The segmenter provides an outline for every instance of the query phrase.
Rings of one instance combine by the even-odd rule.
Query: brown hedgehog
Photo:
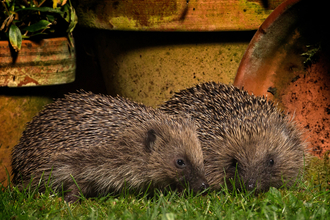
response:
[[[176,115],[188,114],[196,121],[204,155],[206,177],[212,189],[219,190],[225,182],[231,188],[235,181],[235,188],[241,190],[245,188],[249,190],[255,189],[255,192],[266,191],[271,187],[291,186],[302,173],[304,168],[307,145],[304,140],[301,132],[291,117],[287,116],[272,103],[263,97],[257,97],[235,87],[219,83],[207,82],[179,92],[159,108],[165,112]]]
[[[19,144],[14,147],[12,154],[12,165],[13,183],[27,185],[33,176],[32,186],[36,186],[42,177],[47,181],[51,175],[50,185],[55,189],[69,191],[65,195],[65,201],[75,201],[79,192],[77,187],[72,178],[74,178],[85,197],[91,197],[119,191],[126,187],[130,189],[141,190],[169,187],[175,189],[181,190],[188,185],[195,192],[208,187],[204,172],[203,153],[197,136],[195,124],[190,120],[182,119],[176,120],[160,111],[130,101],[120,97],[115,98],[83,92],[68,95],[48,105],[29,123],[20,140]],[[41,183],[40,190],[44,191],[44,185]]]

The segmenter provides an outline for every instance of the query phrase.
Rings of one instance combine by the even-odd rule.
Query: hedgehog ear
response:
[[[151,151],[153,147],[156,140],[157,139],[155,130],[151,129],[149,130],[148,130],[147,134],[146,141],[145,145],[148,150]]]

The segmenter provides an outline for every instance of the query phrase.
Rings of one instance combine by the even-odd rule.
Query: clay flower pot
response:
[[[75,7],[79,20],[79,25],[101,29],[116,30],[163,31],[212,31],[255,30],[260,24],[269,14],[271,10],[264,10],[263,6],[256,1],[245,0],[239,1],[217,0],[190,1],[184,0],[139,0],[129,1],[107,0],[93,0],[77,1]],[[279,0],[268,5],[270,9],[283,0]]]
[[[271,10],[265,10],[262,4],[248,0],[237,1],[217,0],[190,1],[182,0],[142,0],[128,1],[106,0],[99,1],[95,0],[87,0],[85,1],[76,1],[75,9],[79,18],[79,26],[94,28],[89,40],[84,40],[84,44],[94,41],[89,53],[98,61],[107,89],[108,94],[114,95],[118,94],[150,106],[156,107],[171,97],[175,92],[202,82],[213,80],[231,84],[235,77],[236,71],[242,56],[251,38],[251,30],[255,30],[269,14]]]
[[[0,88],[0,105],[0,165],[0,183],[7,180],[6,168],[10,174],[11,168],[11,150],[18,142],[25,127],[26,123],[30,121],[44,106],[53,100],[44,93],[29,94],[26,89],[30,88],[4,88],[5,86],[10,87],[36,86],[62,84],[75,81],[75,53],[74,48],[69,47],[69,43],[66,37],[45,39],[38,42],[27,40],[23,40],[21,50],[18,54],[12,51],[8,41],[0,41]]]
[[[307,130],[306,137],[310,143],[311,148],[311,152],[315,155],[321,156],[325,151],[330,149],[330,69],[330,57],[329,34],[327,28],[328,15],[326,2],[322,1],[314,2],[306,0],[288,0],[275,9],[263,23],[252,39],[241,61],[234,83],[237,86],[257,95],[265,95],[279,103],[282,108],[290,114],[294,114],[297,121]]]
[[[17,53],[12,50],[8,41],[0,41],[0,86],[17,87],[61,84],[73,82],[75,78],[75,70],[76,66],[75,61],[75,52],[73,47],[69,47],[69,43],[66,37],[61,37],[57,38],[51,38],[38,41],[23,40],[21,50]]]

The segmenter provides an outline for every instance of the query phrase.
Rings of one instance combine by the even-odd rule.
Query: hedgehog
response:
[[[124,189],[151,192],[155,189],[162,190],[168,188],[181,192],[187,187],[195,192],[207,189],[208,185],[205,176],[203,155],[195,124],[192,120],[183,118],[175,118],[155,109],[134,102],[119,96],[114,97],[82,91],[75,93],[70,93],[48,105],[28,124],[20,139],[19,144],[14,147],[12,153],[12,183],[20,187],[30,184],[34,187],[38,187],[39,191],[44,191],[47,184],[55,190],[65,192],[64,197],[67,202],[75,202],[78,198],[80,192],[87,198],[119,192]],[[45,184],[39,184],[42,179]]]
[[[256,193],[268,191],[272,187],[279,188],[283,186],[291,187],[296,180],[302,177],[305,163],[308,162],[307,143],[303,136],[303,132],[295,121],[293,116],[286,114],[275,104],[266,98],[254,96],[245,91],[231,85],[212,82],[206,82],[181,91],[177,93],[160,107],[163,112],[179,116],[187,115],[193,119],[196,123],[198,135],[201,142],[204,155],[206,178],[212,190],[222,190],[225,184],[231,189],[235,188],[240,191],[248,190]]]

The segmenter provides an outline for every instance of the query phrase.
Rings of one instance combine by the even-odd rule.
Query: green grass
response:
[[[279,189],[271,188],[267,193],[262,193],[257,196],[250,192],[229,192],[225,186],[221,192],[211,192],[206,195],[193,195],[189,192],[185,192],[181,195],[175,192],[169,192],[165,194],[158,191],[151,197],[144,195],[136,195],[125,192],[117,196],[109,196],[101,198],[91,199],[82,198],[80,202],[69,204],[63,201],[63,197],[55,195],[49,187],[43,194],[32,190],[28,187],[20,192],[16,187],[0,185],[0,219],[159,219],[163,220],[186,219],[330,219],[330,197],[329,182],[330,176],[328,170],[329,160],[320,160],[318,159],[311,163],[304,181],[297,182],[296,186],[290,189]]]
[[[80,202],[69,204],[63,201],[62,197],[52,195],[51,191],[49,190],[42,194],[27,189],[21,192],[14,187],[5,187],[1,186],[0,195],[0,219],[160,219],[164,220],[179,219],[330,219],[330,191],[311,184],[307,182],[302,182],[294,189],[284,189],[278,190],[272,187],[270,191],[256,196],[248,192],[240,193],[235,192],[231,193],[224,189],[220,192],[212,192],[204,196],[194,196],[188,193],[182,196],[175,192],[170,192],[164,195],[158,191],[151,199],[145,196],[135,196],[131,194],[125,195],[123,194],[115,197],[109,196],[105,198],[89,199],[84,199]]]

